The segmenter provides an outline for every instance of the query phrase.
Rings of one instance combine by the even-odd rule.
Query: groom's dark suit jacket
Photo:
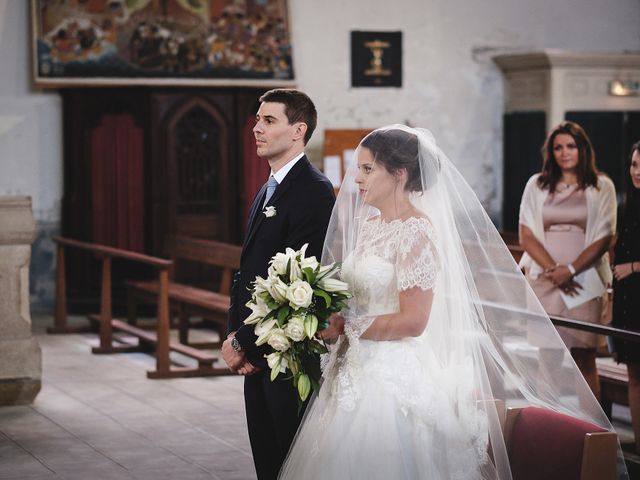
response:
[[[231,305],[229,311],[229,331],[236,331],[236,337],[246,353],[248,359],[253,365],[266,368],[265,354],[271,351],[267,344],[258,349],[254,343],[256,339],[252,326],[244,326],[243,321],[252,312],[245,306],[251,297],[249,290],[257,275],[266,278],[269,260],[278,252],[284,252],[287,247],[297,250],[308,242],[307,256],[315,256],[320,261],[323,245],[328,223],[335,200],[334,190],[328,179],[321,173],[303,156],[291,169],[277,188],[266,206],[273,206],[276,210],[276,216],[265,217],[263,205],[266,189],[266,183],[255,198],[250,211],[240,263],[240,269],[234,278],[231,294]]]
[[[258,480],[275,480],[291,444],[301,418],[297,403],[297,393],[287,375],[281,374],[272,382],[264,355],[272,350],[268,345],[256,348],[253,326],[244,326],[243,321],[251,313],[245,304],[249,301],[251,284],[257,276],[266,277],[269,261],[277,252],[284,252],[287,247],[298,249],[308,242],[307,256],[314,255],[320,260],[325,234],[335,199],[332,184],[303,156],[291,169],[277,188],[266,206],[275,206],[276,216],[267,217],[263,214],[266,185],[258,193],[251,207],[240,264],[240,270],[235,276],[231,294],[231,304],[229,312],[229,331],[236,331],[236,336],[251,363],[261,369],[257,373],[245,377],[244,392],[248,429]]]

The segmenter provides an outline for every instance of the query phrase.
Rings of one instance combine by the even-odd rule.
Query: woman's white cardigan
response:
[[[585,248],[603,237],[615,234],[616,226],[616,214],[617,208],[615,187],[612,181],[605,175],[598,175],[598,188],[589,187],[585,190],[587,206],[587,222],[585,236]],[[525,187],[520,206],[519,223],[529,228],[537,240],[546,248],[542,212],[543,204],[549,194],[549,190],[542,190],[537,183],[539,173],[532,176],[528,181]],[[609,264],[607,252],[593,264],[604,285],[611,284],[612,274]],[[525,252],[518,267],[524,268],[530,278],[536,279],[541,274],[543,269]],[[576,252],[576,257],[582,252]]]

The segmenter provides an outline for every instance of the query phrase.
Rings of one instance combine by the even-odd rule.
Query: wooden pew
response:
[[[597,357],[596,363],[601,384],[601,404],[603,409],[609,418],[611,418],[612,408],[612,403],[616,403],[624,405],[628,405],[628,374],[626,365],[622,364],[618,364],[610,357]],[[500,233],[507,246],[514,257],[515,261],[518,262],[525,250],[520,246],[517,232],[511,232],[501,231]],[[563,325],[571,328],[580,328],[579,322],[572,322],[575,324]],[[619,334],[619,332],[610,332],[615,333]]]
[[[596,364],[601,384],[601,405],[606,414],[611,418],[611,404],[616,403],[628,405],[628,378],[626,365],[622,364],[618,364],[610,357],[596,357]],[[565,327],[607,335],[634,342],[640,344],[640,332],[612,327],[608,325],[596,324],[562,317],[550,316],[551,321],[557,326]]]
[[[219,360],[215,355],[181,343],[170,341],[169,333],[170,327],[169,296],[169,271],[173,265],[173,261],[102,245],[89,243],[61,237],[55,237],[58,246],[56,288],[55,325],[50,333],[63,333],[75,331],[67,325],[66,297],[65,248],[75,248],[91,252],[102,260],[102,271],[100,315],[88,315],[92,322],[98,323],[100,328],[100,345],[92,349],[93,353],[104,354],[139,351],[148,351],[150,347],[155,349],[156,369],[147,372],[147,378],[169,378],[191,376],[225,375],[231,373],[227,367],[215,368],[213,364]],[[112,259],[124,259],[153,267],[157,272],[157,279],[153,281],[155,292],[155,302],[157,306],[157,320],[155,333],[137,327],[112,317],[111,284],[111,271]],[[173,367],[170,355],[171,350],[197,360],[197,367]],[[121,333],[138,338],[137,344],[131,343],[129,339],[121,337]],[[226,284],[230,287],[230,278]]]
[[[508,408],[504,428],[504,437],[513,479],[532,478],[561,478],[558,472],[562,472],[568,477],[583,480],[612,480],[616,478],[616,454],[618,439],[615,432],[607,431],[596,425],[580,419],[539,407]]]
[[[227,316],[230,300],[229,295],[234,271],[239,269],[241,247],[215,241],[177,236],[167,237],[165,248],[173,264],[168,287],[169,308],[172,313],[178,317],[179,341],[185,345],[189,345],[188,334],[191,325],[189,317],[198,316],[215,323],[220,333],[220,342],[216,344],[190,344],[212,348],[219,348],[227,333]],[[194,262],[222,269],[218,291],[214,291],[176,281],[175,268],[182,261]],[[157,280],[149,281],[126,281],[128,292],[128,320],[131,325],[136,323],[138,301],[155,302],[159,287]]]
[[[597,357],[596,363],[601,386],[601,404],[604,411],[610,419],[612,412],[612,403],[616,403],[628,406],[628,373],[626,365],[616,363],[614,359],[610,357]]]
[[[524,252],[524,248],[519,244],[519,237],[517,232],[499,231],[501,236],[515,260],[518,264]]]

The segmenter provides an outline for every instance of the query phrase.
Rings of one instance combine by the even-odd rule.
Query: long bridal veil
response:
[[[420,186],[410,196],[413,206],[425,215],[434,232],[429,238],[437,265],[437,274],[433,288],[433,300],[425,332],[416,339],[424,368],[424,380],[398,367],[395,376],[411,378],[416,392],[422,391],[420,383],[437,390],[433,395],[448,406],[438,409],[434,424],[439,430],[435,444],[424,445],[421,456],[453,455],[453,462],[469,458],[479,463],[476,478],[511,478],[502,427],[502,406],[539,406],[588,421],[608,430],[613,429],[563,343],[472,189],[438,146],[428,130],[392,125],[373,131],[368,137],[370,142],[375,136],[387,143],[387,153],[405,148],[408,141],[417,145]],[[351,263],[350,270],[372,269],[366,255],[354,255],[365,226],[380,213],[365,202],[355,183],[357,168],[355,162],[346,173],[328,229],[321,263],[338,262]],[[325,383],[331,382],[341,369],[368,375],[367,365],[352,365],[359,360],[347,352],[358,350],[359,337],[381,312],[380,304],[393,304],[394,299],[380,292],[374,300],[357,285],[352,285],[355,294],[345,314],[347,339],[332,349],[325,371]],[[303,435],[309,422],[324,422],[339,407],[331,401],[332,390],[323,386],[320,395],[313,400],[298,436]],[[620,478],[627,478],[622,452],[618,446],[618,473]],[[366,402],[368,398],[358,398],[357,389],[351,403],[356,413],[359,401]],[[377,276],[374,269],[364,280],[375,283]],[[399,238],[395,248],[403,250],[403,239]],[[292,465],[289,457],[283,472]],[[341,379],[342,383],[351,381],[348,376]]]

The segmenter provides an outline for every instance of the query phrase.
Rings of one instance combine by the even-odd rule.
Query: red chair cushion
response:
[[[585,433],[600,432],[606,431],[598,426],[575,418],[546,409],[535,407],[527,407],[521,411],[515,422],[510,443],[509,453],[513,479],[518,480],[580,480]]]

